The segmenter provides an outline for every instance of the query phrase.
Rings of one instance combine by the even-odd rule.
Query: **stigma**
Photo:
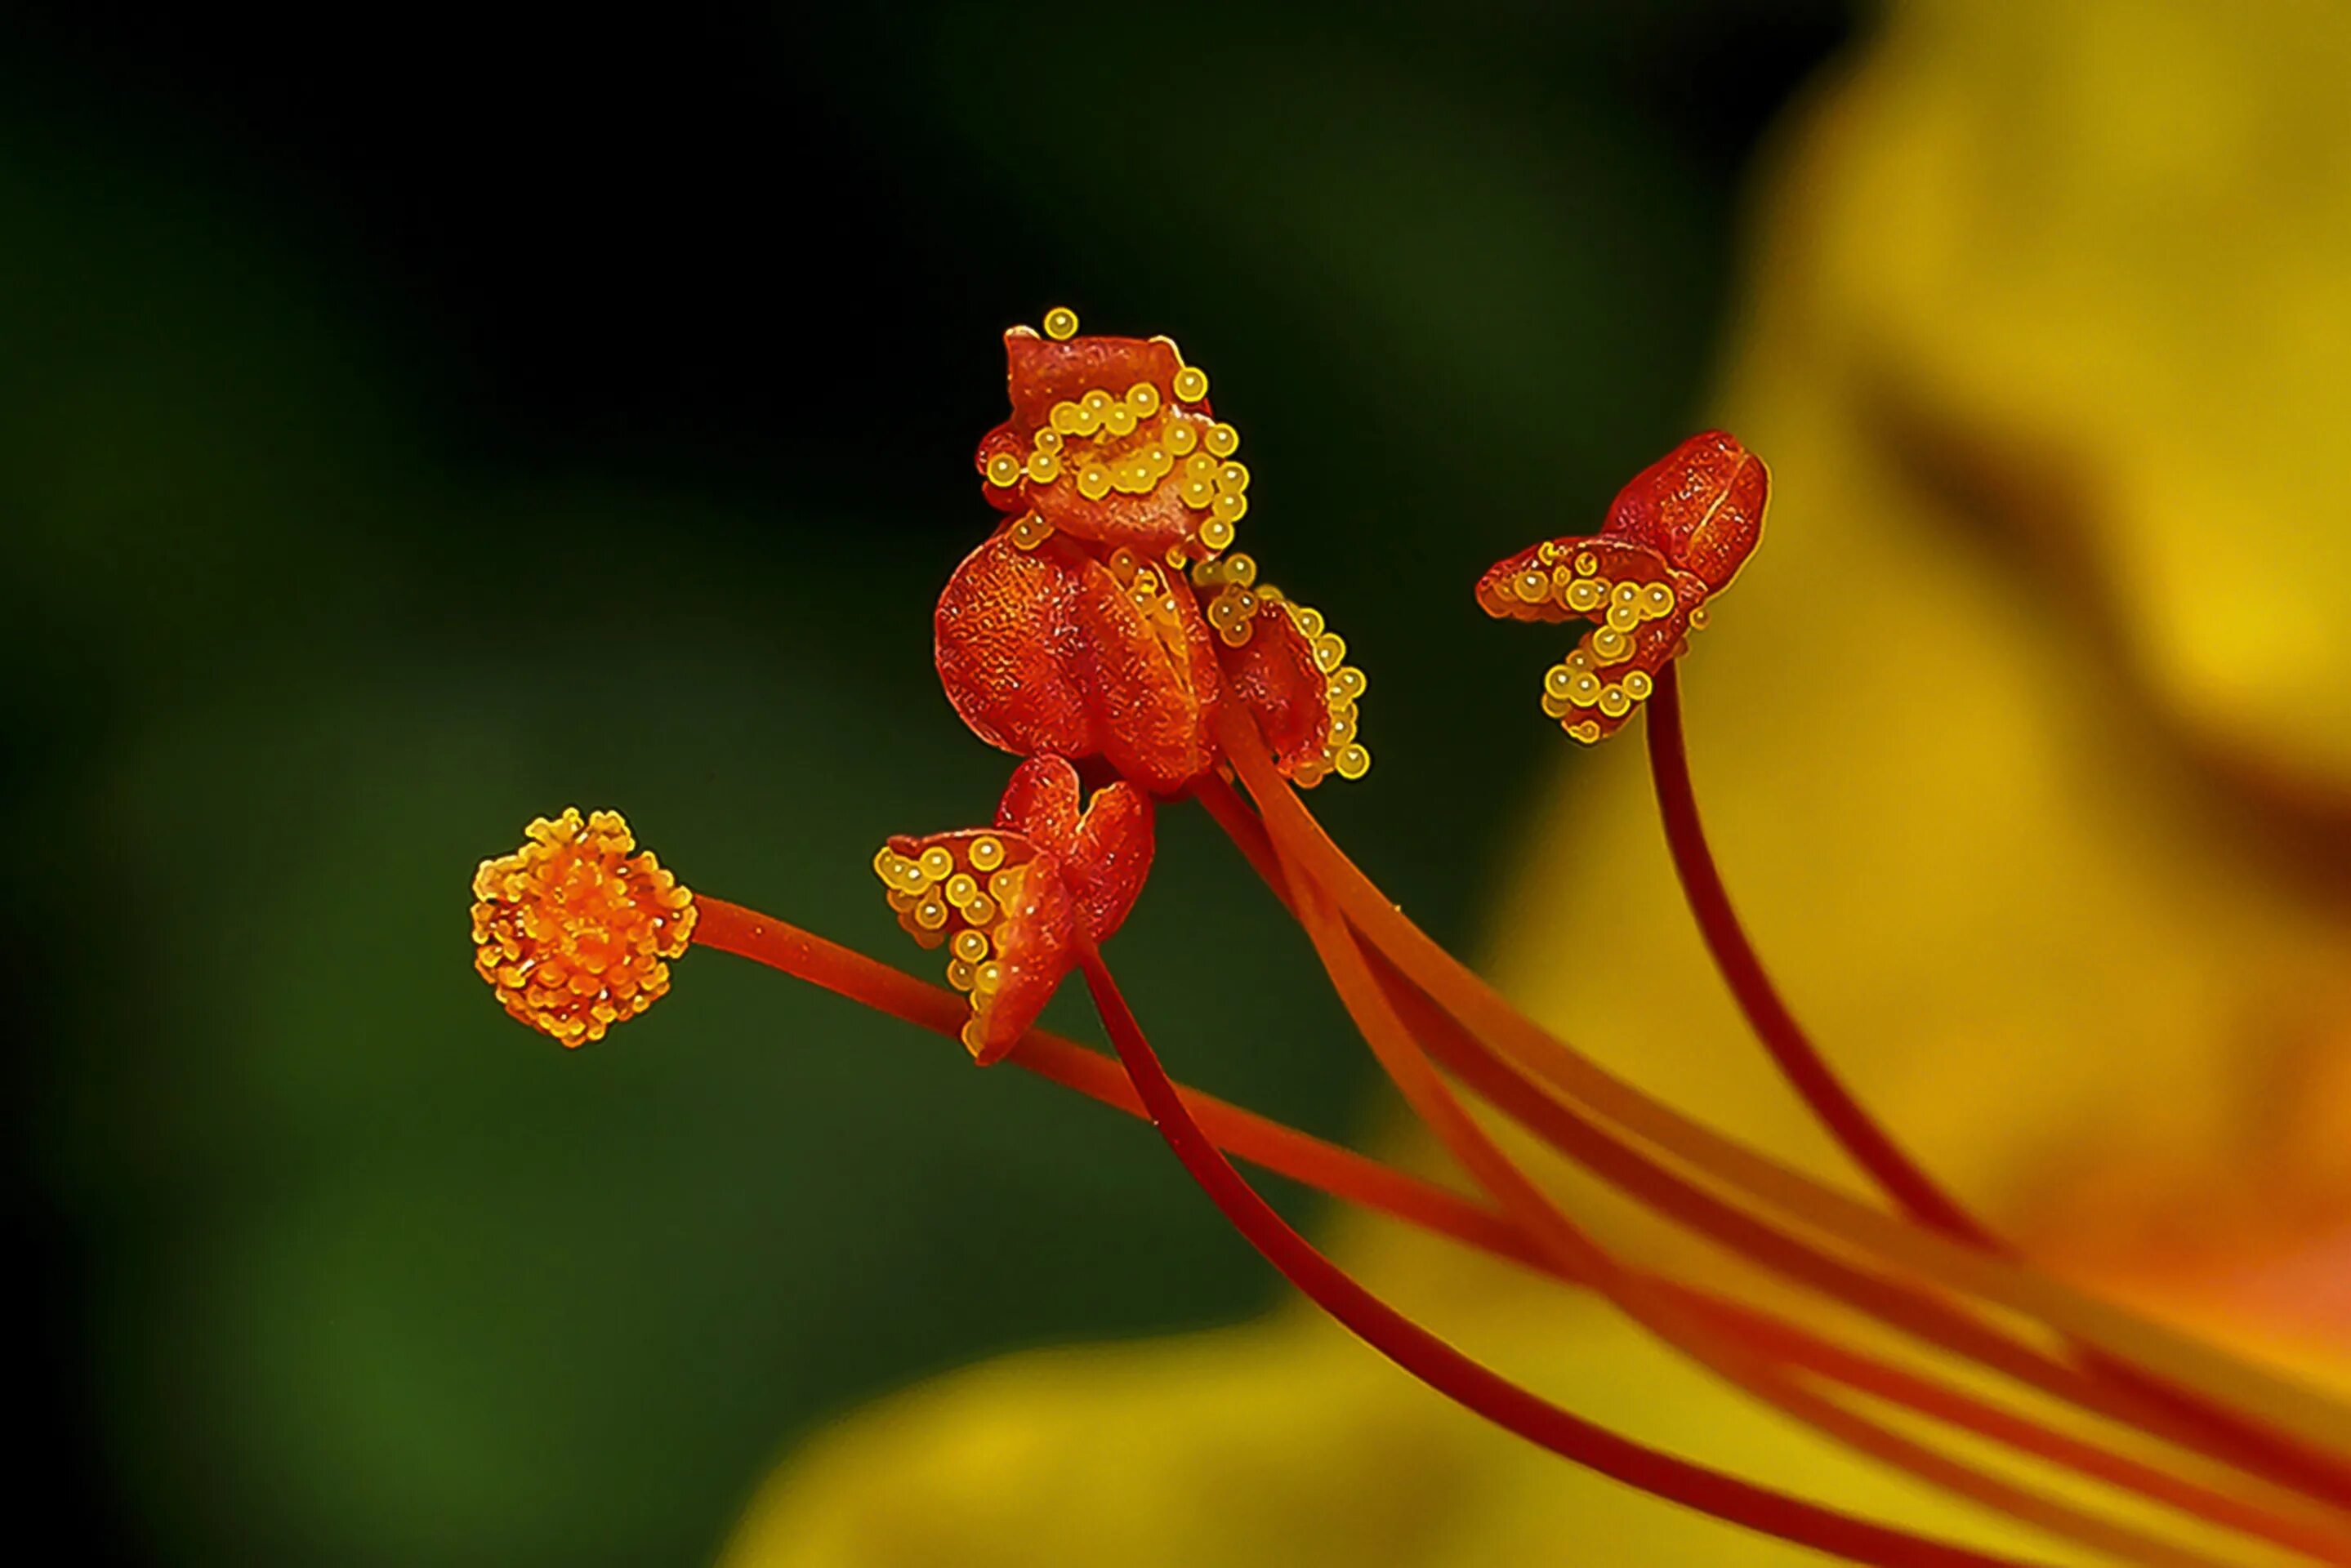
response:
[[[638,1015],[669,991],[669,961],[684,952],[697,917],[693,894],[648,851],[639,851],[625,819],[617,811],[566,809],[558,818],[535,818],[516,851],[481,862],[473,883],[472,925],[475,969],[511,1015],[571,1048],[601,1040],[612,1025]]]

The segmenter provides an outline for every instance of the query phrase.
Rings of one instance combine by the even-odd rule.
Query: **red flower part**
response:
[[[1179,577],[1119,552],[1108,564],[1025,518],[1001,528],[956,567],[941,597],[935,618],[936,663],[950,703],[982,740],[1019,755],[1103,756],[1124,776],[1157,793],[1173,793],[1206,771],[1213,761],[1207,727],[1220,686],[1215,649],[1195,597]]]
[[[1246,509],[1247,470],[1235,460],[1239,435],[1209,410],[1205,371],[1186,365],[1172,340],[1089,336],[1057,342],[1022,326],[1005,334],[1011,417],[983,438],[975,459],[989,504],[1010,514],[1035,514],[1048,525],[1100,545],[1128,546],[1156,559],[1177,548],[1203,556],[1227,548]],[[1058,310],[1048,317],[1049,329],[1075,327],[1075,317]]]
[[[1620,491],[1601,535],[1550,539],[1498,563],[1480,578],[1476,593],[1480,607],[1496,618],[1551,622],[1586,619],[1596,623],[1568,658],[1546,672],[1542,708],[1573,738],[1589,743],[1614,734],[1653,691],[1656,671],[1686,651],[1687,632],[1706,625],[1706,602],[1730,582],[1758,541],[1768,496],[1768,474],[1761,462],[1724,431],[1708,431],[1686,441]]]
[[[1256,582],[1254,561],[1243,554],[1203,565],[1192,573],[1196,587],[1218,589],[1208,604],[1207,618],[1224,644],[1220,656],[1228,690],[1250,712],[1286,778],[1310,788],[1333,772],[1349,780],[1361,777],[1370,765],[1369,753],[1355,741],[1357,703],[1368,683],[1362,670],[1345,663],[1345,641],[1327,629],[1321,611],[1288,598],[1278,587]]]
[[[1370,754],[1355,739],[1356,704],[1366,683],[1319,613],[1259,583],[1250,556],[1226,554],[1247,506],[1248,470],[1234,459],[1238,435],[1207,418],[1207,377],[1164,338],[1077,337],[1073,312],[1049,311],[1043,337],[1024,327],[1007,334],[1013,418],[982,442],[980,462],[992,503],[1016,514],[955,572],[937,607],[936,651],[943,684],[956,710],[982,739],[1020,755],[1099,756],[1147,790],[1172,794],[1204,775],[1217,761],[1211,737],[1217,702],[1231,695],[1256,718],[1287,778],[1309,787],[1333,773],[1354,779],[1369,769]]]
[[[1768,500],[1769,476],[1764,463],[1727,431],[1708,431],[1688,438],[1624,486],[1611,507],[1602,533],[1647,545],[1675,567],[1697,576],[1712,594],[1726,588],[1758,544]]]
[[[872,862],[903,927],[925,948],[949,947],[948,981],[969,997],[974,1014],[963,1030],[963,1042],[980,1065],[998,1060],[1027,1032],[1077,960],[1080,940],[1099,944],[1121,926],[1147,877],[1153,851],[1153,809],[1149,794],[1124,781],[1112,783],[1084,804],[1075,769],[1061,756],[1038,756],[1018,768],[999,805],[996,827],[891,838]]]

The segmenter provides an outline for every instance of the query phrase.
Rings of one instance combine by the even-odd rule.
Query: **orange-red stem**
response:
[[[1678,691],[1677,664],[1668,661],[1657,673],[1647,718],[1647,741],[1653,782],[1676,871],[1709,952],[1752,1030],[1789,1081],[1843,1148],[1896,1202],[1921,1222],[1980,1247],[2001,1250],[2001,1243],[1914,1162],[1847,1090],[1786,1007],[1739,921],[1707,843],[1688,771]]]
[[[1196,1116],[1228,1151],[1269,1170],[1530,1266],[1544,1266],[1524,1239],[1504,1220],[1470,1199],[1212,1096],[1186,1088],[1185,1094]],[[783,920],[708,895],[697,895],[694,944],[742,956],[945,1037],[957,1041],[970,1009],[964,998]],[[1043,1031],[1031,1031],[1005,1060],[1028,1071],[1140,1118],[1144,1109],[1119,1064],[1085,1046]]]
[[[1739,919],[1708,843],[1689,773],[1676,664],[1669,663],[1658,672],[1647,719],[1648,756],[1664,830],[1687,902],[1725,984],[1774,1063],[1835,1140],[1896,1204],[1923,1223],[1986,1251],[2012,1257],[2012,1249],[1942,1190],[1847,1089],[1785,1003]],[[2306,1453],[2211,1402],[2146,1376],[2126,1364],[2090,1349],[2083,1358],[2096,1372],[2228,1434],[2232,1441],[2269,1452],[2273,1464],[2335,1484],[2345,1478],[2310,1466]]]
[[[1753,1201],[1774,1205],[1847,1245],[2000,1306],[2027,1314],[2177,1389],[2238,1407],[2245,1422],[2276,1430],[2266,1456],[2291,1452],[2295,1474],[2281,1477],[2331,1501],[2351,1499],[2345,1449],[2351,1446],[2351,1411],[2210,1345],[2099,1301],[2055,1279],[1870,1208],[1685,1116],[1612,1074],[1532,1023],[1401,914],[1327,836],[1274,769],[1262,740],[1241,714],[1224,713],[1217,720],[1217,737],[1258,801],[1275,845],[1335,897],[1347,919],[1479,1042],[1559,1093],[1647,1140]]]
[[[2228,1498],[2085,1442],[2054,1434],[1970,1396],[1820,1340],[1795,1326],[1670,1281],[1648,1276],[1647,1286],[1689,1313],[1762,1345],[1794,1366],[2153,1498],[2332,1563],[2351,1563],[2351,1538]],[[1507,1220],[1469,1199],[1196,1090],[1179,1089],[1189,1109],[1224,1150],[1330,1195],[1578,1285],[1589,1282],[1549,1255]],[[705,895],[696,942],[751,959],[951,1039],[968,1010],[962,999],[781,920]],[[1147,1113],[1135,1087],[1116,1062],[1068,1040],[1037,1031],[1007,1060],[1139,1118]],[[1381,976],[1384,985],[1402,986],[1391,970]],[[1255,845],[1273,862],[1259,833]]]
[[[1932,1541],[1792,1498],[1639,1445],[1544,1401],[1459,1352],[1374,1295],[1292,1230],[1223,1157],[1186,1106],[1097,954],[1085,953],[1083,971],[1106,1028],[1156,1127],[1187,1170],[1245,1239],[1303,1293],[1396,1365],[1460,1405],[1547,1449],[1625,1483],[1739,1525],[1856,1562],[1893,1568],[2016,1568],[2016,1561]]]

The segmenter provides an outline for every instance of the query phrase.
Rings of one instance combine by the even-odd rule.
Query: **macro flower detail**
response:
[[[698,917],[693,896],[650,852],[639,852],[627,824],[619,812],[566,809],[559,817],[534,819],[517,851],[482,862],[474,879],[472,918],[475,968],[511,1015],[572,1048],[601,1039],[611,1025],[637,1015],[669,991],[668,963],[684,951]]]
[[[1106,940],[1125,919],[1147,876],[1153,854],[1153,805],[1147,793],[1124,781],[1111,783],[1084,802],[1076,769],[1061,756],[1040,756],[1017,768],[999,805],[994,827],[891,838],[872,863],[903,928],[925,949],[950,948],[947,979],[970,1000],[972,1014],[961,1035],[978,1064],[997,1062],[1025,1033],[1078,959],[1079,949]]]
[[[1237,700],[1265,730],[1285,777],[1308,787],[1327,776],[1361,777],[1371,757],[1356,738],[1357,702],[1367,684],[1320,614],[1259,579],[1253,557],[1228,553],[1249,506],[1249,471],[1237,460],[1239,434],[1210,413],[1206,372],[1186,363],[1171,339],[1076,336],[1075,314],[1061,307],[1048,313],[1045,336],[1022,327],[1006,333],[1010,418],[982,440],[976,460],[988,501],[1008,518],[950,576],[935,614],[937,667],[951,705],[981,739],[1019,755],[1102,756],[1122,774],[1156,794],[1175,794],[1217,764],[1213,732],[1219,702]]]
[[[945,990],[758,911],[677,888],[609,812],[533,824],[527,846],[476,877],[477,965],[516,1015],[572,1044],[643,1009],[689,939],[811,981],[1148,1119],[1189,1176],[1251,1246],[1332,1319],[1437,1394],[1541,1449],[1671,1503],[1846,1560],[1894,1568],[2022,1568],[2028,1562],[1861,1514],[1627,1436],[1519,1384],[1404,1314],[1291,1230],[1230,1160],[1236,1157],[1585,1291],[1690,1365],[1858,1456],[2113,1562],[2196,1568],[2222,1562],[2175,1540],[2143,1505],[2325,1562],[2351,1563],[2351,1428],[2340,1406],[2047,1274],[1950,1198],[1843,1084],[1780,994],[1739,919],[1704,837],[1682,732],[1678,653],[1758,540],[1769,487],[1762,463],[1726,434],[1689,440],[1625,487],[1600,534],[1544,541],[1486,574],[1479,602],[1499,618],[1592,622],[1551,708],[1577,739],[1599,739],[1646,701],[1651,782],[1683,898],[1740,1014],[1812,1115],[1889,1203],[1882,1207],[1776,1160],[1625,1079],[1532,1020],[1425,933],[1316,821],[1298,786],[1362,771],[1353,717],[1364,681],[1319,614],[1259,581],[1254,561],[1191,535],[1156,555],[1112,536],[1135,518],[1092,515],[1061,496],[1060,527],[1027,495],[953,576],[936,615],[938,668],[951,701],[983,740],[1022,754],[989,826],[889,839],[872,862],[901,925],[926,949],[948,948]],[[1155,795],[1196,802],[1295,921],[1370,1054],[1479,1195],[1453,1191],[1176,1084],[1123,994],[1101,949],[1133,909],[1154,857]],[[1135,398],[1113,422],[1087,379],[1151,362],[1131,340],[1076,340],[1074,316],[1052,312],[1046,336],[1014,334],[1015,433],[1059,459],[1080,409],[1123,440],[1142,429]],[[1563,1206],[1524,1160],[1556,1157],[1791,1287],[1764,1298],[1620,1252]],[[1033,1027],[1047,1001],[1077,971],[1115,1054],[1109,1057]],[[1207,390],[1166,344],[1152,395],[1190,406]],[[1053,465],[1013,474],[982,449],[995,489],[1059,484]],[[1530,1135],[1506,1148],[1465,1095]],[[1996,1377],[2037,1402],[2032,1411],[1975,1389]],[[1120,774],[1088,795],[1074,758]],[[1987,1442],[2024,1462],[1976,1462]],[[1886,1331],[1853,1337],[1855,1314]]]
[[[1035,514],[1044,524],[1102,545],[1128,545],[1155,556],[1177,547],[1201,556],[1228,548],[1248,505],[1249,472],[1237,459],[1239,433],[1210,412],[1206,372],[1186,364],[1172,339],[1077,336],[1075,314],[1061,306],[1048,315],[1048,337],[1022,326],[1005,334],[1011,416],[981,440],[976,460],[990,504],[1009,514]]]
[[[1495,564],[1477,584],[1478,603],[1495,618],[1554,623],[1584,618],[1595,623],[1567,658],[1546,672],[1541,707],[1571,737],[1589,744],[1614,733],[1653,692],[1659,670],[1686,650],[1687,632],[1705,627],[1708,599],[1728,587],[1759,540],[1768,499],[1769,479],[1765,465],[1728,432],[1706,431],[1687,440],[1622,488],[1599,535],[1549,539]]]

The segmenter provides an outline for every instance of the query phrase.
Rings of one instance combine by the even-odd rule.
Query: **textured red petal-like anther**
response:
[[[1179,422],[1191,426],[1194,451],[1214,423],[1206,397],[1182,403],[1174,395],[1175,378],[1184,366],[1172,342],[1096,336],[1051,342],[1024,327],[1005,334],[1012,417],[982,438],[974,463],[984,477],[999,459],[1019,465],[1022,476],[1011,485],[983,481],[982,491],[995,508],[1016,514],[1032,511],[1054,527],[1095,543],[1130,546],[1154,558],[1188,539],[1201,521],[1199,513],[1183,504],[1178,483],[1165,478],[1140,493],[1114,488],[1091,498],[1081,490],[1081,475],[1089,464],[1114,471],[1151,453],[1165,453],[1170,426]],[[1029,468],[1039,431],[1051,429],[1053,409],[1097,391],[1121,402],[1137,386],[1150,386],[1157,395],[1152,412],[1137,415],[1125,435],[1071,435],[1056,457],[1052,478],[1040,480]]]
[[[1480,578],[1475,590],[1479,605],[1493,618],[1554,624],[1574,619],[1599,618],[1593,609],[1573,607],[1556,576],[1564,567],[1571,582],[1575,576],[1645,585],[1662,581],[1674,590],[1678,613],[1685,618],[1706,600],[1709,590],[1702,578],[1671,566],[1654,547],[1630,539],[1604,535],[1567,535],[1534,545],[1495,564]],[[1583,557],[1591,556],[1593,570],[1579,573],[1576,568]],[[1598,610],[1604,615],[1605,598],[1598,601]]]
[[[1672,566],[1698,576],[1713,593],[1729,585],[1759,541],[1769,493],[1769,475],[1763,462],[1726,431],[1708,431],[1686,440],[1625,485],[1611,507],[1603,533],[1648,545]]]
[[[1148,794],[1123,780],[1106,784],[1085,803],[1076,768],[1061,756],[1038,756],[1018,767],[998,805],[997,826],[1056,856],[1073,903],[1080,931],[1096,944],[1112,936],[1126,918],[1148,875],[1154,850],[1154,808]]]
[[[1059,539],[1047,541],[1040,551],[1057,548],[1081,575],[1080,618],[1087,656],[1080,672],[1096,723],[1099,753],[1124,776],[1157,793],[1174,794],[1211,767],[1215,754],[1208,727],[1221,690],[1214,639],[1192,594],[1181,589],[1165,591],[1144,605],[1102,566]]]
[[[1708,599],[1729,585],[1758,543],[1770,489],[1762,462],[1725,431],[1707,431],[1687,439],[1626,484],[1613,504],[1602,534],[1549,539],[1498,563],[1479,578],[1476,596],[1482,608],[1498,618],[1552,623],[1585,619],[1595,623],[1567,659],[1546,673],[1543,708],[1572,738],[1589,743],[1616,732],[1655,690],[1657,673],[1685,651],[1688,631],[1705,626]]]
[[[1218,650],[1228,691],[1249,709],[1285,774],[1322,763],[1332,722],[1330,679],[1317,665],[1311,643],[1290,616],[1277,611],[1258,616],[1248,641]]]
[[[1080,400],[1087,390],[1101,389],[1117,395],[1136,382],[1151,382],[1165,392],[1183,362],[1173,342],[1165,338],[1145,339],[1091,334],[1055,342],[1027,327],[1015,327],[1005,333],[1008,389],[1014,424],[1031,431],[1045,424],[1055,403]]]
[[[977,1012],[978,1038],[968,1044],[976,1064],[987,1065],[1001,1058],[1027,1033],[1076,961],[1077,910],[1058,857],[1041,849],[1029,864],[1017,900],[1006,907],[995,933],[996,952],[1002,977],[990,1003]]]
[[[962,1034],[967,1047],[981,1065],[998,1060],[1030,1027],[1085,944],[1097,944],[1114,933],[1129,913],[1148,874],[1154,849],[1154,806],[1149,794],[1129,782],[1114,780],[1086,801],[1074,765],[1061,756],[1039,756],[1016,768],[999,804],[994,827],[892,837],[874,862],[904,929],[925,947],[949,950],[949,980],[970,997],[973,1013]]]
[[[1125,777],[1158,793],[1174,793],[1207,770],[1213,759],[1207,727],[1220,689],[1213,639],[1189,591],[1165,591],[1144,606],[1100,562],[1054,536],[1024,550],[1006,529],[1001,529],[957,566],[939,601],[935,619],[936,662],[950,703],[979,738],[1018,755],[1103,756]]]
[[[1001,530],[980,545],[956,567],[942,593],[935,615],[935,661],[946,694],[957,713],[981,740],[1016,754],[1093,755],[1101,749],[1081,673],[1088,651],[1081,620],[1081,575],[1060,556],[1017,548]]]

